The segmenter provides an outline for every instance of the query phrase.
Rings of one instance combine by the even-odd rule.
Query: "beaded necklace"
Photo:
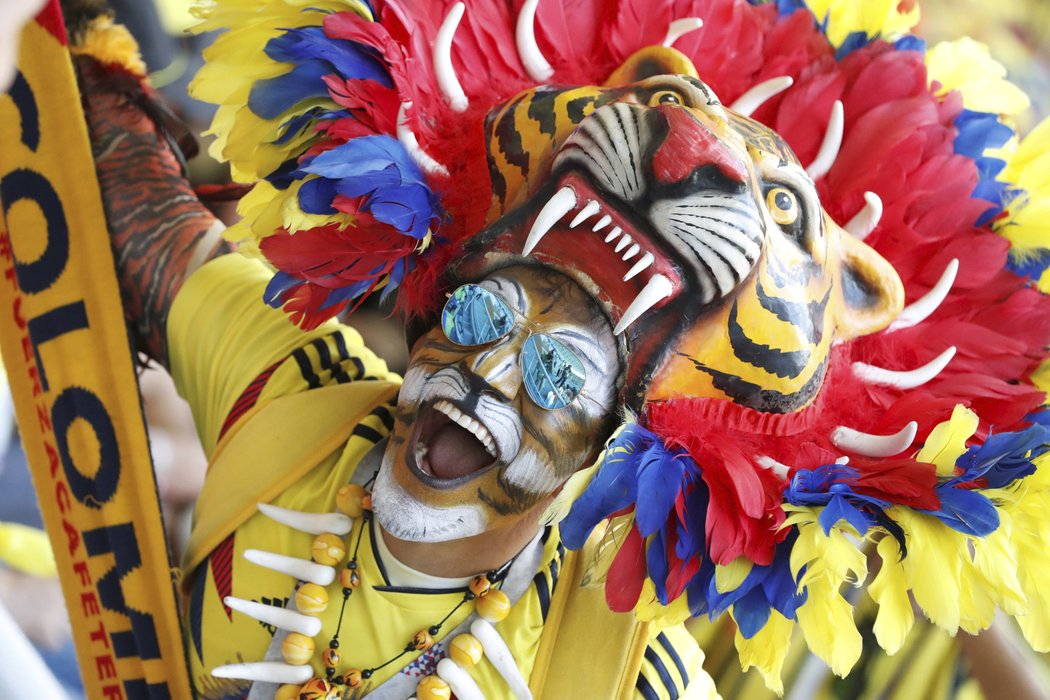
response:
[[[352,518],[361,520],[350,559],[339,574],[342,598],[336,629],[322,656],[326,677],[314,677],[301,686],[285,685],[278,689],[275,700],[352,700],[367,694],[373,674],[409,653],[426,651],[433,647],[442,627],[463,605],[472,602],[479,617],[493,624],[505,619],[511,607],[508,596],[497,587],[502,584],[512,562],[486,574],[475,576],[464,589],[462,599],[438,622],[418,631],[399,653],[376,666],[364,669],[354,668],[338,673],[341,658],[339,637],[347,604],[352,594],[362,583],[358,565],[358,554],[364,530],[372,523],[371,496],[364,485],[346,484],[337,492],[336,503],[339,511]],[[476,664],[483,658],[483,645],[473,634],[463,633],[451,639],[446,657],[462,670]],[[311,549],[311,560],[325,566],[337,566],[348,551],[341,536],[323,532],[314,539]],[[300,582],[294,595],[297,609],[305,615],[318,615],[326,610],[329,602],[326,587],[311,582]],[[291,631],[281,644],[282,656],[287,663],[297,665],[310,663],[316,648],[313,637]],[[416,691],[418,700],[445,700],[451,696],[452,686],[437,674],[420,679]]]

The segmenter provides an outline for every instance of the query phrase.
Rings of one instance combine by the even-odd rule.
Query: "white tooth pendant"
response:
[[[317,535],[329,532],[339,535],[345,535],[351,531],[353,523],[352,519],[341,513],[310,513],[292,510],[268,504],[259,503],[258,507],[259,511],[274,521],[305,533]]]
[[[861,432],[845,426],[838,426],[832,431],[831,438],[832,443],[842,450],[870,457],[888,457],[898,454],[908,448],[915,439],[917,432],[917,423],[913,421],[907,424],[899,431],[891,435],[877,435]]]
[[[664,275],[657,273],[652,276],[647,284],[626,310],[614,330],[614,335],[619,335],[646,312],[658,303],[672,294],[674,285]]]
[[[944,300],[954,284],[959,268],[959,260],[953,258],[947,265],[938,281],[930,291],[922,297],[906,307],[893,323],[888,328],[887,333],[916,325],[924,320],[937,309]]]
[[[530,77],[537,82],[545,82],[552,77],[554,71],[538,47],[534,29],[535,17],[539,0],[526,0],[520,10],[516,25],[515,38],[520,58]]]
[[[255,620],[275,627],[282,630],[299,633],[312,638],[321,632],[321,620],[316,617],[312,617],[287,609],[228,596],[223,599],[227,606]]]
[[[281,662],[254,662],[233,664],[216,667],[212,670],[211,675],[216,678],[256,681],[266,683],[301,685],[313,678],[313,669],[309,664],[299,665],[292,665]]]
[[[243,555],[246,560],[258,565],[290,576],[297,579],[323,586],[330,584],[335,578],[335,569],[330,566],[326,566],[307,560],[264,551],[255,549],[249,549],[244,551]]]
[[[433,49],[433,62],[436,80],[442,92],[448,100],[453,110],[461,113],[467,109],[469,102],[457,77],[452,63],[451,50],[454,35],[464,13],[465,7],[462,2],[457,2],[449,11],[434,40]]]
[[[865,205],[843,228],[850,234],[861,240],[865,239],[877,226],[883,213],[883,204],[881,199],[876,193],[868,191],[864,193]]]
[[[852,368],[855,375],[863,381],[870,384],[890,386],[906,390],[916,388],[932,380],[946,367],[956,353],[956,346],[950,346],[935,358],[921,367],[911,370],[902,371],[890,370],[863,362],[854,362]]]
[[[754,86],[732,104],[731,109],[745,116],[749,116],[759,107],[769,99],[790,87],[793,83],[793,79],[789,76],[780,76],[765,81]]]
[[[530,254],[549,231],[577,205],[577,199],[575,191],[570,186],[565,186],[556,192],[547,202],[538,214],[528,235],[522,254],[526,256]]]
[[[842,144],[844,128],[844,114],[843,103],[837,99],[833,104],[829,121],[821,146],[815,159],[806,169],[807,173],[814,181],[827,174],[834,164]]]
[[[703,19],[696,17],[692,17],[675,20],[670,23],[662,45],[665,47],[670,47],[682,36],[703,26]]]
[[[598,213],[600,210],[600,205],[595,201],[591,200],[587,204],[570,223],[570,228],[576,228],[579,224]]]

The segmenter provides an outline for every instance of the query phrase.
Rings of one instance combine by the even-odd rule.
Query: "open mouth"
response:
[[[480,421],[464,412],[448,400],[440,399],[422,406],[416,425],[412,441],[409,446],[409,465],[414,468],[420,478],[431,486],[449,488],[460,484],[497,464],[499,455],[497,443],[491,433]]]

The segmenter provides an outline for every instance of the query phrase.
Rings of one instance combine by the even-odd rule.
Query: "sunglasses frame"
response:
[[[448,297],[441,313],[441,329],[447,339],[459,348],[477,348],[492,344],[510,335],[518,324],[514,322],[506,332],[490,340],[475,344],[463,344],[450,337],[445,327],[445,317],[448,307],[456,293],[465,288],[475,288],[496,299],[519,320],[529,333],[518,355],[519,368],[522,374],[522,384],[531,401],[540,408],[546,410],[560,410],[571,406],[577,398],[582,396],[597,404],[594,400],[587,396],[581,383],[580,388],[570,400],[563,405],[549,407],[542,404],[533,394],[525,377],[526,370],[525,363],[526,345],[535,338],[545,338],[568,351],[579,365],[585,385],[587,372],[583,361],[575,351],[564,343],[543,331],[541,327],[517,309],[498,293],[474,283],[467,283],[456,288]],[[558,396],[562,397],[564,389],[559,389],[552,379],[551,384]]]

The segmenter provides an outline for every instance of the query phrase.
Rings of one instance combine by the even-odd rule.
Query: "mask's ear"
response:
[[[690,59],[676,49],[660,46],[651,46],[638,51],[628,58],[605,82],[605,87],[621,87],[660,75],[683,75],[699,79],[697,71]]]
[[[893,266],[870,247],[826,218],[831,246],[839,250],[840,264],[840,285],[842,303],[837,325],[836,337],[844,340],[872,333],[887,327],[902,311],[904,303],[903,285]]]

